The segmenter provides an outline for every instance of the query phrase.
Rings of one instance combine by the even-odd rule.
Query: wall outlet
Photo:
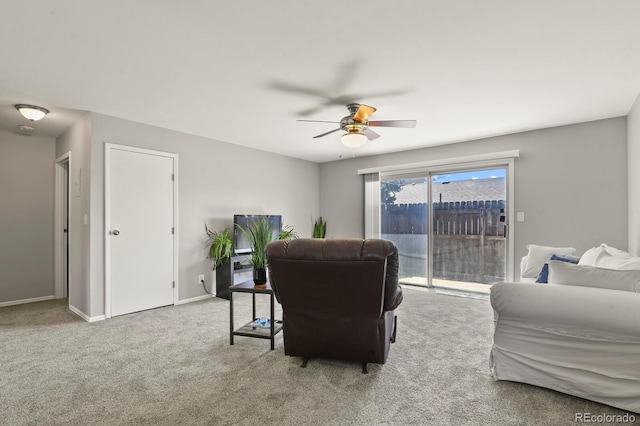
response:
[[[198,278],[198,282],[199,284],[203,284],[205,281],[204,275],[199,275]]]

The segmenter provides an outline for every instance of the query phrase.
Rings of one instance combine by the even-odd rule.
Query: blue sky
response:
[[[441,182],[452,181],[475,179],[483,179],[495,177],[506,177],[506,169],[500,169],[482,170],[467,172],[452,173],[433,176],[433,181]]]

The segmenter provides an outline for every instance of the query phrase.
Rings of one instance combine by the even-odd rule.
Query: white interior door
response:
[[[107,284],[107,314],[113,316],[174,304],[174,183],[173,179],[175,158],[144,150],[130,150],[107,146],[108,172],[107,237],[108,241]]]

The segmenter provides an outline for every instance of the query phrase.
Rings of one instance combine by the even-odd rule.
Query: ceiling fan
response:
[[[335,123],[340,125],[339,128],[323,133],[313,138],[320,138],[341,130],[346,132],[341,138],[342,143],[349,147],[360,147],[368,140],[374,140],[381,136],[369,128],[372,127],[389,127],[412,128],[416,128],[416,120],[397,120],[369,121],[368,119],[377,109],[373,107],[356,103],[351,103],[346,106],[350,114],[342,118],[340,122],[313,120],[296,120],[303,122],[312,122]]]

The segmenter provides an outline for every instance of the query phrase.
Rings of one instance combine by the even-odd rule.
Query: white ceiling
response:
[[[369,1],[359,5],[336,0],[211,1],[129,0],[92,1],[80,0],[4,1],[0,15],[0,127],[11,130],[25,122],[13,107],[14,103],[35,103],[53,112],[35,125],[37,134],[57,136],[86,110],[317,162],[410,149],[592,120],[627,115],[640,90],[640,0],[543,0]],[[297,118],[337,121],[348,113],[343,104],[350,100],[379,108],[372,120],[417,119],[416,129],[376,128],[381,137],[356,150],[341,146],[339,131],[318,140],[311,137],[337,127],[326,123],[298,123]],[[329,98],[338,98],[340,105],[322,106]]]

